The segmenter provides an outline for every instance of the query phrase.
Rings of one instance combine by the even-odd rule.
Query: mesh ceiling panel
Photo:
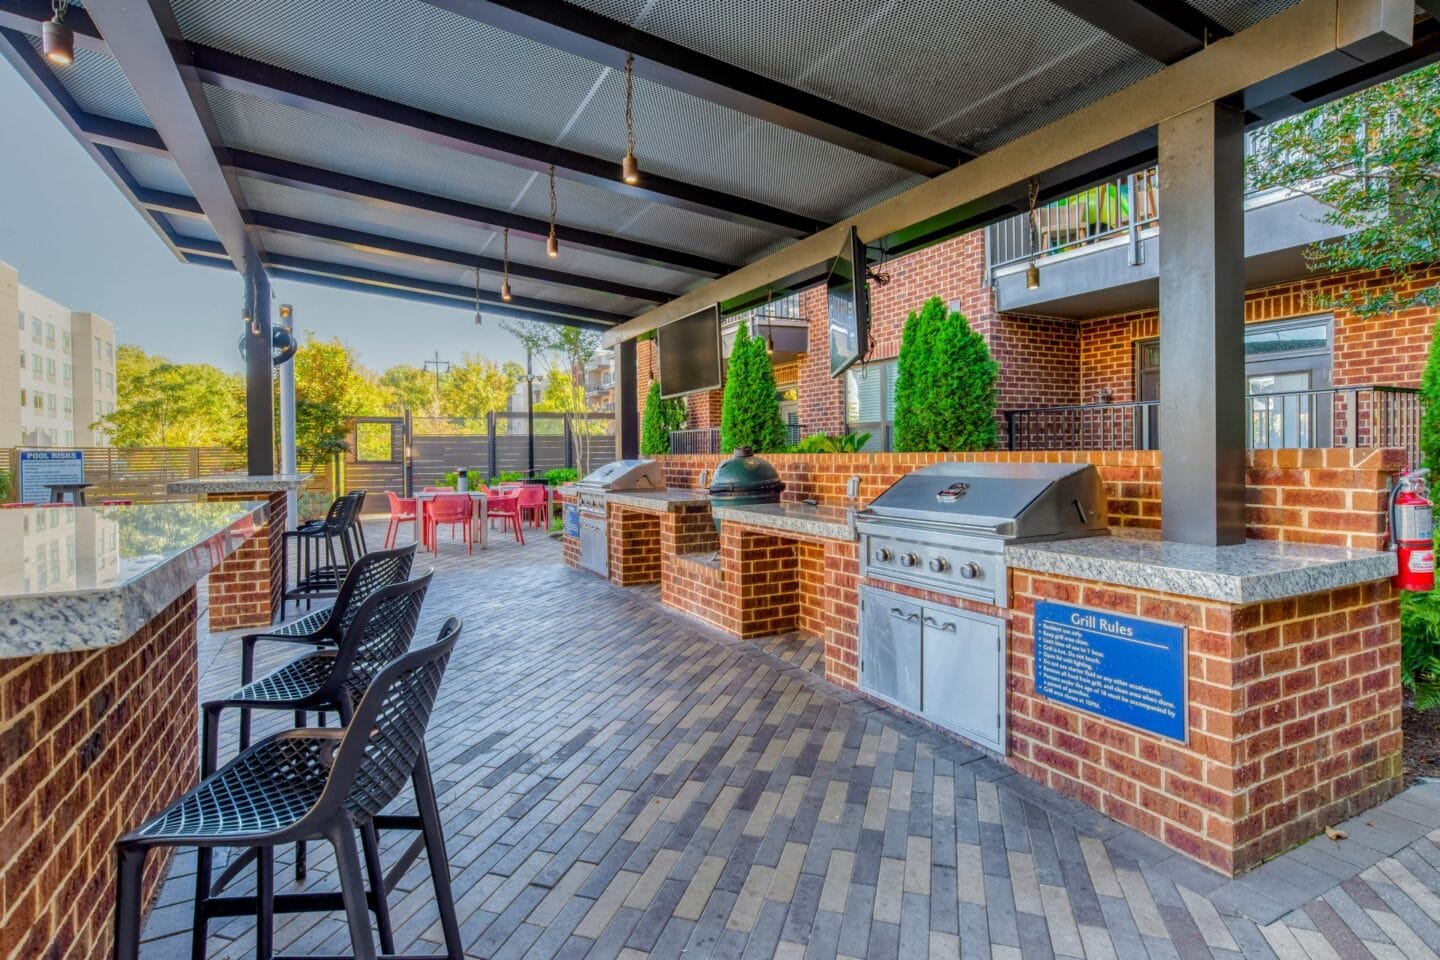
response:
[[[372,251],[356,250],[339,244],[262,229],[263,242],[268,253],[301,257],[342,265],[360,267],[433,282],[453,284],[465,288],[474,288],[474,270],[456,265],[432,263],[399,258]],[[630,314],[652,305],[629,298],[526,279],[512,278],[515,295],[533,297],[560,303]],[[500,276],[484,270],[481,275],[482,289],[492,294],[498,292]]]
[[[325,5],[294,5],[252,0],[228,4],[177,0],[177,14],[188,38],[418,108],[603,157],[624,155],[623,75],[586,60],[411,0],[368,6],[364,16],[337,18]],[[916,182],[892,166],[666,88],[638,81],[635,99],[636,127],[658,133],[641,139],[645,167],[657,173],[823,218],[850,198],[882,191],[896,178]]]
[[[632,5],[614,0],[581,0],[578,4],[617,19],[629,13],[631,25],[690,48],[888,121],[947,142],[969,143],[1054,97],[1059,86],[1076,81],[1055,72],[1067,68],[1083,82],[1106,71],[1117,57],[1131,55],[1128,47],[1047,0],[959,0],[898,0],[882,4],[816,3],[812,0],[740,0],[721,5],[699,0],[654,0],[636,22]],[[982,113],[966,124],[954,121],[962,105],[1001,88],[1007,91],[1003,111]]]
[[[119,156],[126,169],[141,187],[187,196],[191,195],[192,191],[175,163],[167,158],[125,150],[116,149],[115,154]]]
[[[1206,14],[1212,19],[1233,32],[1245,29],[1295,4],[1299,0],[1189,0],[1192,6]]]
[[[241,177],[240,181],[249,208],[395,238],[500,258],[503,246],[499,232],[477,226],[473,227],[439,218],[417,216],[342,198]],[[564,270],[581,275],[619,281],[675,293],[687,289],[693,277],[689,274],[575,249],[566,251]],[[511,234],[510,247],[511,261],[549,267],[554,265],[546,253],[544,242]]]
[[[205,88],[225,145],[498,209],[509,209],[537,218],[548,218],[549,205],[544,176],[499,162],[214,87]],[[622,227],[652,206],[644,200],[557,178],[558,223],[613,234],[626,235]],[[675,211],[690,227],[683,236],[645,238],[680,249],[736,260],[770,239],[770,234],[686,211]]]
[[[215,242],[219,242],[218,236],[207,220],[190,217],[163,215],[175,232],[183,236]]]
[[[66,90],[83,111],[147,127],[154,126],[117,62],[108,56],[77,46],[74,61],[69,67],[54,72]],[[37,52],[41,49],[41,39],[37,36],[26,36]]]

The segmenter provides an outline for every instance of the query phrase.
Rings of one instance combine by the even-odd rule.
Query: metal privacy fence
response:
[[[409,422],[408,444],[412,461],[412,483],[416,488],[439,483],[445,473],[462,469],[478,471],[483,477],[530,473],[531,436],[526,413],[503,412],[473,419],[412,417]],[[614,419],[609,415],[570,417],[555,413],[535,413],[534,418],[534,472],[537,477],[554,468],[572,468],[582,475],[614,458]],[[364,489],[380,503],[386,490],[403,490],[407,434],[405,418],[360,418],[351,423],[343,483],[347,490]]]
[[[245,453],[221,447],[80,447],[83,454],[86,482],[93,485],[86,495],[91,500],[114,498],[151,502],[189,499],[188,495],[171,495],[166,492],[166,485],[171,481],[245,471],[247,466]],[[305,468],[316,475],[303,492],[329,495],[333,490],[330,466],[326,464],[315,469]],[[20,449],[44,449],[35,447],[11,448],[5,462],[13,477],[17,475],[18,457]]]

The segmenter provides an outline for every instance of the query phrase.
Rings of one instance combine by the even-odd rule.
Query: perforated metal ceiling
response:
[[[1299,0],[1188,0],[1192,5],[1232,32],[1237,32],[1255,24],[1295,4]]]
[[[80,47],[76,51],[73,65],[56,74],[67,91],[82,111],[145,126],[152,125],[142,105],[116,61],[103,54]],[[42,48],[39,37],[26,37],[37,52]]]
[[[189,186],[177,165],[169,159],[131,151],[117,150],[116,154],[120,157],[127,171],[141,187],[187,196],[191,193]]]

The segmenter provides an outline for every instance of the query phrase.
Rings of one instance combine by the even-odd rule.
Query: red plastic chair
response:
[[[452,492],[455,490],[454,486],[445,485],[443,486],[427,486],[423,488],[423,492]]]
[[[440,524],[450,525],[453,540],[455,525],[460,524],[468,553],[473,553],[472,526],[471,520],[473,511],[472,500],[468,495],[451,495],[441,494],[430,501],[430,508],[425,519],[427,538],[431,551],[438,554],[437,530]]]
[[[548,492],[546,487],[538,484],[525,484],[518,489],[519,509],[523,517],[533,523],[537,529],[545,526],[546,514],[548,510]]]
[[[502,531],[506,525],[513,529],[517,542],[523,545],[524,541],[522,517],[519,494],[516,492],[496,494],[487,500],[487,516],[491,519],[496,519],[502,521]]]
[[[417,502],[415,498],[399,498],[394,492],[386,490],[386,495],[388,499],[390,510],[389,522],[384,542],[384,549],[393,549],[400,524],[407,521],[411,522],[415,520]]]

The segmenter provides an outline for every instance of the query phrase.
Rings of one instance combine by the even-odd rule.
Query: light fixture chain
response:
[[[625,92],[624,115],[627,139],[627,153],[634,154],[635,140],[632,103],[633,99],[633,82],[634,54],[628,54],[625,69]]]
[[[52,11],[56,22],[63,22],[64,16],[68,10],[69,0],[52,0]]]
[[[503,279],[508,284],[509,269],[508,254],[509,227],[503,229],[502,240],[502,253]]]
[[[555,224],[557,213],[557,200],[555,180],[555,167],[553,163],[548,167],[549,189],[550,221],[550,236],[555,237]]]

